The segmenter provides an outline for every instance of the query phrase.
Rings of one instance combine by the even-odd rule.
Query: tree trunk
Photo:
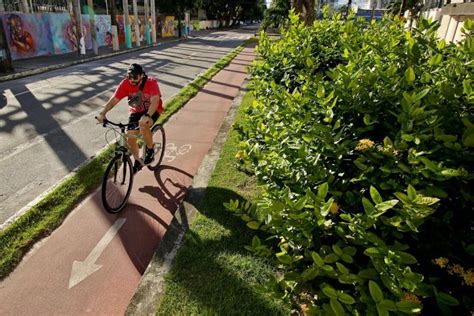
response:
[[[304,21],[305,25],[309,26],[313,24],[315,18],[314,14],[315,8],[315,0],[294,0],[293,3],[295,11],[300,17],[301,20]]]
[[[117,26],[117,21],[116,16],[117,14],[116,9],[116,5],[114,0],[105,0],[108,1],[108,5],[110,9],[111,21],[111,25],[113,25]]]
[[[405,0],[401,0],[399,14],[400,18],[402,16],[404,12],[403,13],[403,8],[405,4]]]

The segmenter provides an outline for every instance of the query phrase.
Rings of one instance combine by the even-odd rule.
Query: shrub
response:
[[[256,236],[248,249],[273,258],[285,272],[278,285],[293,302],[313,314],[343,314],[347,312],[363,315],[397,313],[445,313],[465,314],[473,309],[473,271],[471,266],[474,244],[472,228],[474,119],[471,111],[474,104],[473,82],[474,28],[471,22],[465,22],[466,37],[458,46],[436,39],[437,23],[421,20],[417,28],[407,32],[400,21],[386,18],[380,23],[355,20],[353,15],[343,22],[338,15],[317,22],[308,29],[292,13],[288,28],[282,31],[280,42],[272,42],[263,34],[258,50],[261,59],[254,65],[252,82],[257,99],[247,114],[247,123],[240,127],[242,137],[240,159],[243,167],[255,172],[265,192],[259,202],[251,207],[231,201],[226,207],[243,218],[249,227],[263,231],[267,242]]]

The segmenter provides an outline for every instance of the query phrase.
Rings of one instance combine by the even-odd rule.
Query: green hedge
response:
[[[263,33],[258,49],[260,60],[254,65],[252,82],[257,99],[247,113],[247,123],[241,126],[241,151],[237,156],[243,168],[255,173],[265,190],[260,201],[251,207],[232,200],[226,207],[244,219],[249,227],[259,230],[248,250],[273,258],[285,274],[271,284],[301,310],[314,315],[341,315],[348,313],[363,315],[379,315],[412,313],[465,315],[474,309],[474,271],[472,266],[474,250],[473,215],[474,120],[472,111],[474,104],[474,42],[472,21],[465,21],[465,39],[457,45],[440,42],[436,35],[437,23],[420,19],[417,29],[407,30],[401,21],[387,18],[380,22],[370,22],[350,16],[344,21],[338,15],[315,22],[312,27],[306,27],[291,13],[288,27],[281,30],[281,40],[273,42]]]

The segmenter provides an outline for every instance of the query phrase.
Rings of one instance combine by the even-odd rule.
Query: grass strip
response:
[[[237,169],[236,154],[239,149],[238,131],[231,129],[202,200],[198,205],[194,205],[199,212],[186,235],[169,273],[165,276],[166,284],[164,293],[157,311],[157,315],[289,315],[290,311],[284,302],[268,295],[262,286],[274,272],[269,262],[246,251],[243,247],[251,242],[252,233],[242,220],[224,209],[223,204],[233,199],[253,201],[259,193],[255,178]],[[251,104],[254,99],[251,93],[246,93],[236,116],[236,125],[242,118],[243,110]]]
[[[21,216],[13,223],[0,232],[0,281],[10,274],[28,251],[37,241],[52,233],[63,221],[66,217],[83,198],[96,189],[100,185],[106,167],[113,155],[113,147],[109,146],[92,160],[80,168]],[[256,40],[251,38],[235,49],[184,88],[165,104],[165,110],[158,121],[164,123],[193,97],[197,94],[202,87],[216,74],[230,63],[243,49],[247,45]]]

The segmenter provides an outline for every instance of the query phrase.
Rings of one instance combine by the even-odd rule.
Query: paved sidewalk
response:
[[[106,214],[102,208],[100,197],[100,189],[85,199],[56,231],[33,250],[9,277],[0,283],[0,315],[77,315],[81,314],[108,315],[119,315],[128,314],[141,315],[153,313],[163,288],[163,280],[152,273],[157,271],[166,272],[166,266],[176,253],[177,247],[191,218],[192,208],[181,204],[189,187],[201,190],[207,185],[206,177],[213,170],[209,160],[218,158],[219,148],[215,146],[216,135],[221,139],[230,125],[227,116],[247,77],[247,67],[255,57],[253,46],[243,50],[225,69],[221,71],[187,104],[165,124],[167,139],[167,151],[161,168],[154,172],[144,169],[136,175],[130,199],[126,208],[117,215]],[[74,271],[73,267],[83,267]]]

